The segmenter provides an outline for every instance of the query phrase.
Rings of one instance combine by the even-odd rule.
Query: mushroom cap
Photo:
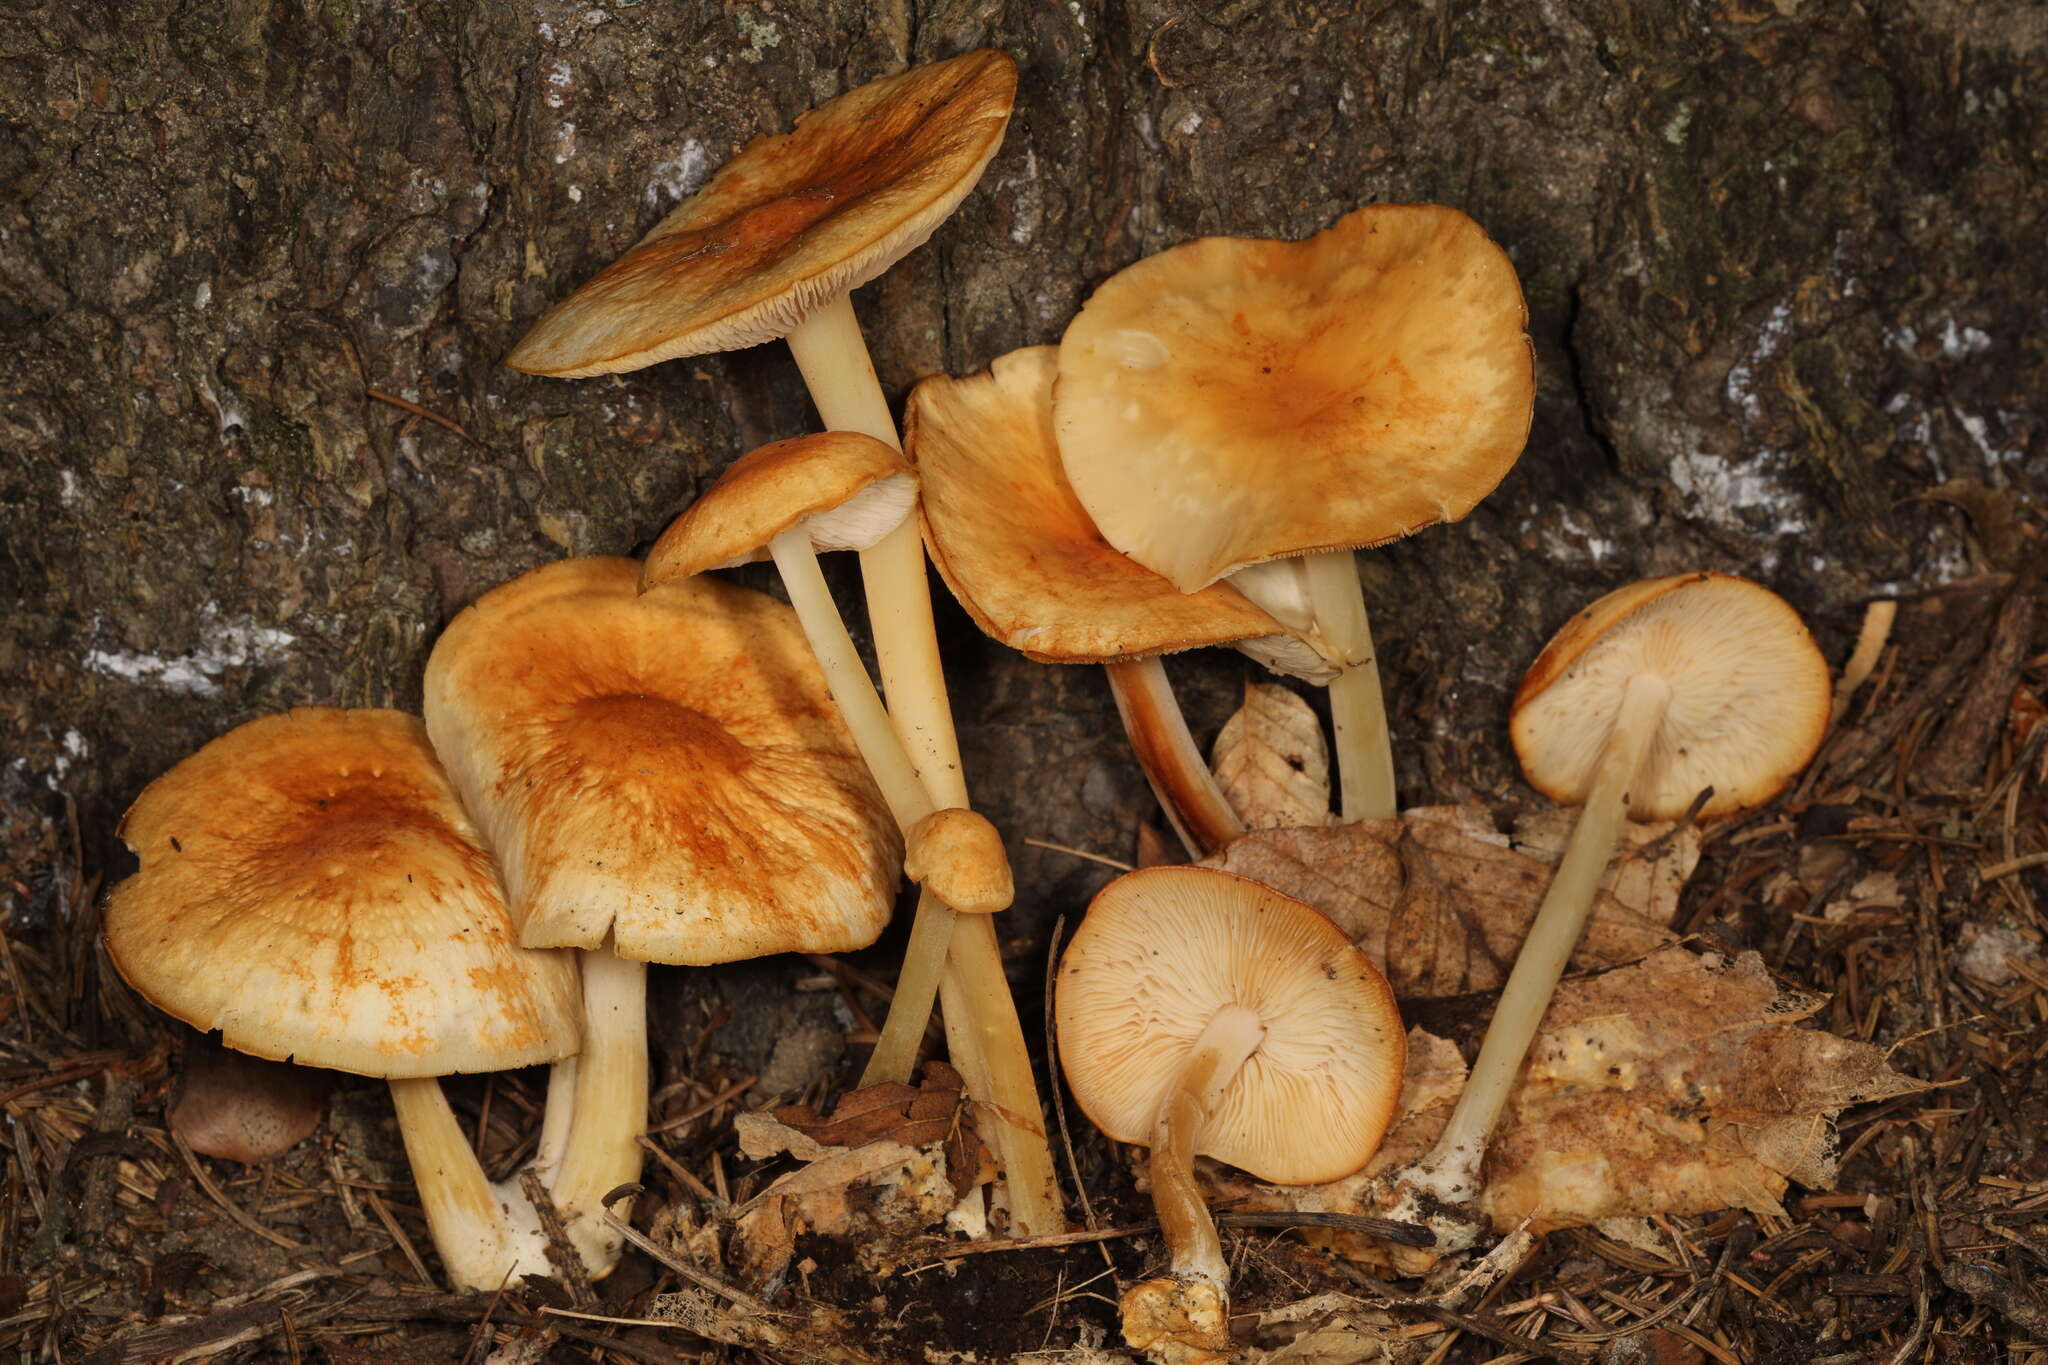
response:
[[[594,557],[548,564],[486,594],[449,624],[429,659],[425,679],[427,725],[462,795],[499,851],[521,940],[532,946],[602,947],[609,935],[623,958],[702,965],[786,951],[837,952],[868,945],[888,921],[902,848],[893,821],[828,693],[792,610],[761,593],[703,577],[638,592],[639,565],[624,558]]]
[[[1525,445],[1533,408],[1534,372],[1522,293],[1508,256],[1464,213],[1434,204],[1360,208],[1304,242],[1208,237],[1138,261],[1102,285],[1067,329],[1060,346],[1055,411],[1059,448],[1075,493],[1111,544],[1191,592],[1244,565],[1311,552],[1376,545],[1464,515],[1503,478]]]
[[[919,476],[922,525],[933,562],[958,600],[988,635],[1040,662],[1105,662],[1272,635],[1280,630],[1271,617],[1226,585],[1187,595],[1106,543],[1067,483],[1051,423],[1057,351],[1034,346],[999,357],[983,376],[926,378],[913,390],[905,414],[905,446]]]
[[[1522,680],[1512,708],[1510,733],[1526,778],[1535,787],[1564,805],[1583,802],[1630,676],[1655,671],[1673,688],[1662,726],[1630,791],[1629,816],[1641,820],[1677,819],[1705,787],[1715,790],[1698,814],[1712,818],[1759,804],[1776,794],[1815,755],[1828,725],[1832,693],[1829,667],[1796,611],[1776,594],[1746,579],[1719,573],[1693,573],[1637,582],[1608,594],[1578,613],[1548,644]]]
[[[925,241],[974,186],[1003,139],[1017,83],[1014,61],[1001,51],[986,48],[863,85],[799,117],[792,133],[758,138],[652,229],[638,245],[549,311],[513,351],[505,363],[524,372],[570,378],[629,371],[675,357],[748,347],[788,335],[812,309],[872,280]]]
[[[414,717],[391,711],[302,708],[252,721],[212,741],[148,786],[121,820],[120,835],[140,859],[140,869],[113,889],[104,911],[106,948],[124,979],[158,1007],[242,1052],[378,1077],[422,1077],[510,1068],[561,1059],[580,1047],[580,993],[572,958],[520,948],[495,866]]]
[[[934,811],[915,824],[906,838],[905,873],[909,879],[926,887],[957,912],[986,914],[1005,910],[1014,900],[1014,881],[1000,834],[984,816],[965,808],[947,808]]]
[[[865,434],[837,431],[807,435],[766,445],[741,456],[658,538],[642,569],[642,589],[759,558],[773,537],[803,521],[816,550],[865,549],[882,539],[908,515],[916,500],[915,480],[902,453]]]
[[[1349,1175],[1370,1159],[1395,1114],[1405,1059],[1405,1037],[1390,987],[1364,954],[1323,914],[1258,882],[1205,867],[1147,868],[1115,879],[1098,894],[1061,960],[1056,1001],[1060,1057],[1075,1098],[1099,1128],[1115,1140],[1146,1145],[1179,1060],[1217,1010],[1232,1003],[1256,1012],[1268,1032],[1203,1123],[1195,1150],[1279,1184],[1321,1183]]]

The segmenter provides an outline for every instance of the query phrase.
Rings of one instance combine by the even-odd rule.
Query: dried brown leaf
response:
[[[1228,802],[1249,829],[1321,826],[1331,822],[1328,748],[1318,718],[1303,698],[1281,685],[1255,683],[1246,685],[1244,702],[1223,726],[1213,749],[1212,768]]]
[[[1499,989],[1548,885],[1555,857],[1541,828],[1542,842],[1525,851],[1499,830],[1483,808],[1451,806],[1410,809],[1399,820],[1250,832],[1203,862],[1258,880],[1321,909],[1388,973],[1399,996],[1415,999]],[[1677,892],[1697,859],[1697,840],[1685,834],[1659,842],[1669,826],[1645,826],[1620,854],[1570,965],[1586,971],[1635,959],[1675,940],[1664,926],[1675,909]]]
[[[1882,1049],[1799,1025],[1825,1003],[1815,996],[1778,987],[1755,953],[1731,961],[1671,947],[1632,965],[1559,987],[1487,1158],[1480,1207],[1497,1231],[1529,1219],[1538,1231],[1630,1217],[1700,1213],[1733,1206],[1776,1215],[1788,1181],[1825,1190],[1836,1177],[1833,1118],[1846,1106],[1917,1092],[1925,1083],[1892,1071]],[[1249,1195],[1254,1207],[1375,1213],[1385,1185],[1374,1177],[1409,1165],[1435,1142],[1462,1083],[1462,1066],[1450,1044],[1413,1030],[1399,1117],[1387,1143],[1362,1173],[1331,1185],[1288,1189],[1227,1177],[1229,1192]],[[1384,1249],[1364,1237],[1337,1233],[1327,1239],[1349,1256],[1385,1265]]]

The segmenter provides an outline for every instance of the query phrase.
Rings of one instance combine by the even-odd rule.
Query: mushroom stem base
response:
[[[528,1274],[552,1274],[536,1216],[518,1191],[489,1183],[436,1078],[394,1078],[388,1082],[402,1138],[434,1244],[451,1284],[458,1290],[494,1291],[509,1279]]]
[[[1586,803],[1506,984],[1463,1091],[1443,1133],[1429,1157],[1405,1175],[1402,1182],[1450,1203],[1466,1203],[1478,1194],[1480,1169],[1487,1141],[1502,1112],[1564,968],[1583,931],[1627,816],[1629,795],[1658,732],[1673,691],[1666,679],[1646,672],[1628,680],[1616,720],[1600,754]]]
[[[551,1191],[569,1238],[594,1280],[614,1270],[622,1252],[622,1237],[605,1223],[603,1197],[617,1186],[638,1180],[643,1161],[639,1140],[645,1129],[649,1087],[646,1000],[646,963],[617,958],[608,947],[579,953],[584,983],[584,1048],[570,1079],[574,1084],[572,1120]],[[614,1208],[621,1218],[629,1217],[629,1201]]]
[[[1205,857],[1245,831],[1243,823],[1222,792],[1189,731],[1158,656],[1110,663],[1103,665],[1131,747],[1172,826],[1193,858]]]

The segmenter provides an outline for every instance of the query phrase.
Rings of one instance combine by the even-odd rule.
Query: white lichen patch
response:
[[[136,684],[174,692],[205,696],[220,695],[220,677],[231,669],[269,661],[284,653],[298,639],[292,633],[246,620],[222,621],[217,609],[209,606],[202,614],[200,641],[190,653],[170,657],[122,650],[88,649],[82,664],[91,672]]]
[[[1689,512],[1726,527],[1784,537],[1804,532],[1809,526],[1801,496],[1785,477],[1789,462],[1783,451],[1767,448],[1738,463],[1691,449],[1676,451],[1666,471]],[[1766,550],[1766,559],[1775,562],[1775,551]]]
[[[1759,421],[1764,415],[1756,390],[1757,371],[1775,355],[1790,331],[1792,304],[1787,300],[1775,305],[1758,330],[1754,341],[1746,355],[1730,367],[1725,386],[1726,395],[1748,421]]]
[[[650,210],[661,210],[680,202],[694,192],[703,183],[709,169],[709,154],[704,145],[693,139],[686,139],[677,155],[655,165],[643,192],[643,201]]]
[[[543,76],[543,100],[550,109],[562,109],[574,87],[573,70],[566,61],[557,60],[548,65]]]

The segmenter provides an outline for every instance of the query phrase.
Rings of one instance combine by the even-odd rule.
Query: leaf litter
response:
[[[2048,894],[2048,656],[2036,576],[1985,575],[1905,601],[1869,680],[1796,790],[1751,816],[1702,830],[1645,831],[1623,862],[1549,1017],[1489,1169],[1484,1215],[1502,1234],[1494,1278],[1461,1286],[1463,1261],[1393,1285],[1375,1276],[1374,1250],[1345,1228],[1246,1226],[1266,1206],[1340,1205],[1342,1189],[1280,1191],[1214,1171],[1247,1361],[1563,1359],[1812,1362],[1919,1359],[2048,1361],[2048,984],[2041,905]],[[863,1258],[844,1235],[793,1229],[790,1258],[754,1292],[734,1251],[740,1211],[821,1193],[784,1185],[790,1160],[747,1157],[735,1127],[752,1074],[714,1047],[719,992],[673,977],[633,1253],[585,1306],[538,1282],[483,1295],[443,1294],[379,1087],[342,1083],[316,1136],[256,1167],[191,1153],[165,1125],[184,1039],[130,996],[91,944],[98,882],[75,837],[13,888],[44,910],[4,922],[0,1004],[0,1352],[62,1361],[797,1360],[1121,1360],[1113,1300],[1161,1254],[1126,1154],[1080,1125],[1068,1178],[1086,1189],[1095,1224],[1059,1244],[940,1259],[908,1241],[909,1259]],[[1422,809],[1377,829],[1329,827],[1326,822],[1255,830],[1223,858],[1321,906],[1400,973],[1412,1042],[1402,1113],[1378,1165],[1419,1156],[1442,1121],[1566,817],[1537,805]],[[489,1169],[516,1167],[538,1124],[543,1077],[516,1073],[451,1087]],[[792,1100],[816,1117],[769,1120],[828,1149],[906,1136],[913,1096],[838,1131],[829,1075]],[[1253,736],[1255,753],[1274,818],[1318,811],[1299,746]],[[886,990],[853,962],[817,980],[843,998],[856,1040]],[[881,1167],[861,1157],[834,1198],[865,1217]],[[1303,709],[1268,697],[1288,725]]]

